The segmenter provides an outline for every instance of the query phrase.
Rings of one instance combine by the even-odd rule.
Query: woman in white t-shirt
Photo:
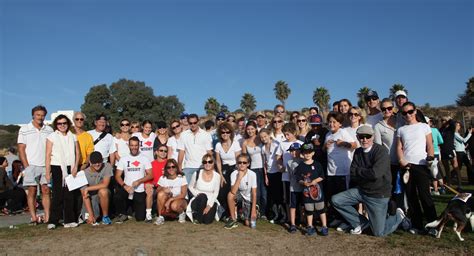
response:
[[[251,159],[251,163],[250,168],[256,174],[257,178],[257,204],[259,205],[259,209],[261,218],[266,219],[267,201],[267,192],[265,182],[265,178],[263,166],[263,158],[261,144],[260,139],[258,136],[258,132],[256,123],[250,120],[246,125],[245,139],[242,148],[242,153],[249,155]]]
[[[116,163],[118,163],[121,157],[125,156],[130,154],[130,150],[128,144],[131,135],[130,130],[130,121],[127,119],[122,119],[120,122],[120,132],[115,133],[114,142],[116,145],[117,151],[113,154],[115,154]]]
[[[276,116],[272,119],[271,124],[271,136],[272,138],[280,143],[286,139],[282,130],[285,122],[284,121],[280,116]]]
[[[426,124],[418,121],[416,118],[417,111],[415,105],[411,102],[405,102],[400,111],[407,124],[398,129],[396,134],[397,140],[397,153],[401,168],[409,171],[403,175],[404,180],[408,179],[406,186],[406,193],[408,204],[408,210],[407,214],[411,219],[413,228],[409,231],[414,234],[419,230],[423,230],[423,215],[428,223],[436,220],[437,216],[435,206],[430,193],[430,186],[432,178],[431,173],[428,167],[430,161],[434,161],[434,150],[431,132],[431,128]],[[421,209],[423,206],[423,214]]]
[[[227,204],[227,195],[230,190],[230,176],[236,166],[236,158],[241,152],[241,148],[239,142],[235,140],[233,127],[230,123],[224,122],[217,127],[217,134],[219,141],[216,145],[215,149],[216,161],[217,170],[220,176],[220,187],[221,187],[218,199],[222,204],[222,205],[225,210],[223,214],[223,218],[229,217],[229,214]]]
[[[178,220],[181,224],[185,222],[186,215],[185,211],[187,206],[187,202],[185,198],[187,193],[187,182],[181,171],[179,169],[177,161],[174,159],[168,159],[166,163],[164,175],[158,180],[157,197],[157,206],[158,216],[155,223],[156,225],[160,225],[164,224],[164,216],[171,217],[176,217],[178,214]]]
[[[362,115],[362,109],[356,106],[352,106],[354,107],[351,107],[348,113],[347,112],[350,122],[350,126],[349,126],[345,128],[357,143],[357,147],[360,147],[360,143],[357,139],[356,131],[360,126],[365,124],[364,118]]]
[[[202,169],[201,169],[193,174],[190,183],[188,187],[192,195],[194,196],[190,201],[187,208],[187,214],[190,220],[194,223],[211,224],[215,218],[217,221],[219,218],[217,213],[217,209],[219,205],[218,196],[220,193],[221,176],[215,171],[214,166],[215,161],[212,154],[205,154],[202,159]]]
[[[52,184],[52,198],[51,211],[48,224],[48,229],[54,229],[59,224],[59,220],[63,219],[65,228],[77,227],[79,225],[76,222],[77,218],[74,209],[81,192],[78,190],[69,191],[65,182],[65,178],[70,174],[75,177],[79,168],[80,154],[80,149],[75,135],[69,130],[72,124],[68,117],[61,114],[56,117],[53,122],[53,126],[54,132],[48,135],[46,142],[46,179],[48,183]]]
[[[170,124],[170,131],[171,137],[169,137],[167,142],[168,150],[168,158],[178,160],[179,151],[178,148],[178,143],[182,130],[181,122],[178,120],[172,120]]]
[[[153,134],[152,122],[148,120],[146,120],[142,122],[142,131],[131,135],[137,137],[140,141],[139,148],[140,146],[140,153],[143,155],[151,162],[154,160],[154,153],[153,148],[154,150],[153,144],[155,140],[156,136],[154,132]]]

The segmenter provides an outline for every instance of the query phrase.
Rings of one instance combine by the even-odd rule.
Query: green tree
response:
[[[357,103],[360,108],[363,109],[365,108],[367,103],[365,99],[365,97],[367,94],[371,89],[366,86],[365,86],[361,88],[360,88],[358,92],[357,93],[358,103]]]
[[[329,104],[330,98],[329,91],[324,87],[323,86],[316,88],[316,89],[313,93],[313,103],[318,106],[320,110],[324,113],[329,111]]]
[[[463,94],[460,94],[457,99],[456,102],[458,106],[473,106],[474,104],[474,77],[471,77],[467,83],[466,81],[466,88]]]
[[[209,97],[211,98],[208,98],[205,104],[204,108],[208,116],[215,116],[220,112],[221,106],[217,99],[213,97]]]
[[[86,95],[85,100],[81,107],[81,111],[85,113],[88,118],[87,128],[93,128],[93,120],[95,116],[102,113],[107,115],[114,130],[119,128],[118,123],[123,118],[127,118],[130,120],[142,121],[147,119],[155,123],[162,120],[168,122],[174,118],[178,118],[180,113],[184,110],[184,106],[176,96],[155,96],[152,88],[147,86],[143,82],[121,79],[113,83],[108,87],[104,84],[92,87]]]
[[[389,97],[392,99],[394,99],[394,96],[397,91],[401,90],[406,91],[404,92],[408,94],[408,90],[406,89],[405,89],[404,85],[400,84],[394,84],[390,89],[389,93]]]
[[[278,100],[283,104],[281,105],[285,105],[285,103],[291,93],[291,90],[288,85],[285,81],[280,80],[276,82],[274,89],[275,95],[277,99]]]
[[[242,109],[246,114],[248,116],[251,112],[255,110],[256,106],[256,100],[254,96],[250,93],[245,93],[242,97],[240,104],[240,105]]]
[[[226,114],[227,115],[228,115],[230,111],[229,110],[227,105],[223,104],[222,103],[220,111]]]

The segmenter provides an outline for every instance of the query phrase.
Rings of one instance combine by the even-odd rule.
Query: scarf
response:
[[[55,137],[55,142],[54,146],[58,147],[60,154],[56,156],[59,160],[61,164],[62,176],[62,182],[63,188],[65,185],[64,181],[67,175],[68,175],[67,170],[68,162],[71,163],[75,163],[75,147],[74,136],[69,130],[66,135],[64,135],[59,131],[55,131],[56,139]],[[72,165],[71,168],[73,167]]]

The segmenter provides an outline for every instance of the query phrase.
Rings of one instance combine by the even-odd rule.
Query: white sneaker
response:
[[[404,212],[401,208],[397,208],[396,212],[400,217],[402,220],[402,222],[400,224],[403,230],[408,231],[410,230],[412,226],[411,221],[405,214]]]
[[[371,224],[368,221],[366,222],[365,223],[360,225],[355,228],[350,230],[350,233],[353,235],[358,235],[362,234],[362,232]]]
[[[159,216],[156,218],[155,225],[160,225],[164,224],[165,221],[163,216]]]
[[[152,222],[152,214],[150,213],[151,214],[146,214],[146,217],[145,222],[150,223]]]
[[[56,225],[54,224],[48,224],[47,227],[48,230],[52,230],[56,228]]]
[[[336,230],[340,232],[344,232],[348,230],[349,228],[350,230],[350,225],[348,225],[348,224],[344,222],[340,224],[336,229]]]
[[[71,223],[64,224],[64,228],[74,228],[78,226],[79,225],[75,222],[71,222]]]
[[[178,222],[181,223],[185,223],[186,218],[186,214],[187,213],[183,212],[179,214],[178,218]]]

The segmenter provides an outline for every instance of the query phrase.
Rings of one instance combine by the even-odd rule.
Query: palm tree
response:
[[[212,97],[211,97],[207,99],[207,100],[204,107],[207,115],[210,116],[215,116],[220,111],[221,107],[219,103],[216,98]]]
[[[329,104],[330,98],[329,91],[324,87],[323,86],[316,88],[316,89],[313,93],[313,100],[314,104],[318,106],[321,109],[323,113],[328,111],[329,109]]]
[[[365,86],[361,88],[360,88],[358,92],[357,93],[358,103],[357,103],[360,108],[363,109],[366,107],[366,102],[365,98],[369,91],[371,91],[371,89],[366,86]]]
[[[291,90],[288,85],[285,81],[280,80],[276,82],[274,89],[275,95],[278,101],[279,100],[285,107],[285,102],[288,98],[291,93]]]
[[[395,84],[390,88],[390,92],[389,97],[392,99],[394,99],[394,96],[397,91],[401,90],[406,91],[404,92],[408,94],[408,90],[406,89],[405,89],[404,85],[400,84]]]
[[[248,116],[256,107],[256,100],[254,96],[250,93],[245,93],[242,97],[240,104],[240,105],[242,109],[246,114]]]
[[[220,111],[226,114],[226,115],[229,114],[229,110],[227,105],[223,104],[222,104],[220,108]]]

